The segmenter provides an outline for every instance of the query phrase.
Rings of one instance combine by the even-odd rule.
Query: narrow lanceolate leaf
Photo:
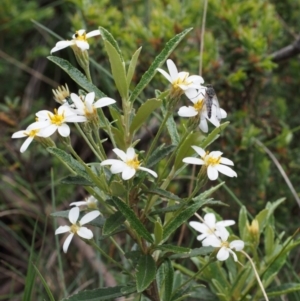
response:
[[[158,68],[162,66],[162,65],[184,37],[188,32],[192,30],[192,28],[190,28],[185,30],[171,39],[166,45],[162,52],[157,56],[153,62],[150,67],[142,77],[140,81],[133,91],[129,99],[129,101],[134,102],[138,96],[148,84],[152,79],[157,71],[155,70]]]
[[[247,216],[247,210],[245,206],[242,206],[239,213],[238,225],[239,229],[239,234],[242,240],[246,241],[247,236],[248,232],[248,227],[247,227],[249,224]]]
[[[194,197],[193,200],[195,203],[202,202],[202,200],[207,199],[211,194],[217,190],[222,186],[223,186],[225,182],[223,182],[219,184],[215,186],[214,186],[202,193],[198,196]]]
[[[141,255],[138,262],[137,269],[136,278],[137,292],[140,293],[147,289],[148,287],[155,278],[156,272],[156,265],[154,260],[152,256],[150,255]]]
[[[48,56],[47,59],[53,62],[66,72],[78,85],[84,89],[89,92],[95,92],[96,98],[101,98],[107,96],[101,91],[87,79],[85,75],[78,70],[78,69],[71,65],[68,61],[55,56]]]
[[[218,127],[213,130],[199,146],[204,149],[216,140],[219,136],[222,131],[228,126],[230,122],[228,121],[226,122],[225,122]]]
[[[133,293],[135,291],[135,287],[130,290],[126,290],[127,286],[118,286],[114,287],[102,288],[91,290],[82,291],[72,296],[63,299],[60,301],[92,301],[109,300],[126,295]]]
[[[153,153],[150,156],[147,162],[147,167],[150,167],[154,166],[159,162],[164,159],[167,158],[168,155],[175,150],[176,146],[174,145],[170,145],[166,146],[162,145],[155,149]]]
[[[196,248],[191,250],[187,253],[181,253],[172,255],[168,258],[172,259],[185,258],[190,258],[199,256],[203,256],[207,255],[211,253],[216,249],[212,247],[199,247],[201,248]]]
[[[170,192],[163,189],[156,187],[158,188],[151,189],[146,191],[148,192],[146,193],[158,195],[162,197],[164,197],[168,199],[174,200],[181,201],[182,199],[176,195]]]
[[[104,234],[102,235],[108,235],[112,233],[116,230],[124,223],[125,219],[125,218],[122,213],[118,211],[119,212],[116,212],[107,218],[104,225],[102,233]]]
[[[164,264],[165,272],[165,280],[164,287],[165,285],[164,298],[165,301],[169,301],[171,298],[172,293],[173,289],[174,271],[171,261],[168,259],[167,259]]]
[[[91,182],[85,179],[84,177],[80,176],[69,176],[64,178],[61,181],[61,183],[65,184],[74,185],[91,186],[95,185]]]
[[[146,229],[145,227],[137,217],[132,209],[126,204],[118,198],[113,196],[112,200],[115,205],[119,211],[123,214],[132,227],[137,233],[148,241],[152,243],[153,243],[153,239],[151,235]]]
[[[178,149],[175,161],[175,169],[178,170],[184,163],[182,160],[186,157],[190,156],[195,153],[195,152],[191,146],[194,145],[199,145],[201,140],[203,137],[200,132],[191,133],[193,132],[191,132],[186,138],[185,140]]]
[[[74,159],[71,155],[60,149],[53,147],[49,147],[51,148],[47,148],[47,151],[52,154],[54,155],[61,160],[65,164],[80,176],[84,178],[89,181],[91,181],[91,179],[85,170],[85,168],[81,163]]]
[[[164,245],[159,245],[155,247],[155,249],[164,251],[172,253],[180,253],[180,254],[184,253],[188,253],[192,250],[191,249],[174,245],[166,244],[162,244]]]
[[[173,115],[170,115],[166,123],[167,129],[169,133],[172,143],[172,144],[177,146],[178,145],[180,140],[179,135],[177,130],[177,126],[174,120]],[[162,110],[164,117],[165,117],[167,113],[167,108],[166,110],[165,106],[162,106]]]
[[[103,27],[99,27],[100,32],[103,40],[106,41],[108,41],[115,49],[118,53],[121,58],[122,62],[123,61],[122,54],[117,42],[114,38],[111,33],[104,28]]]
[[[112,73],[115,83],[120,94],[123,99],[127,99],[128,89],[126,77],[125,66],[119,53],[118,52],[110,42],[106,40],[105,42],[104,40],[106,50],[109,57]]]
[[[130,132],[131,134],[138,130],[146,121],[147,119],[151,114],[154,110],[161,106],[162,101],[154,98],[155,99],[150,99],[145,102],[145,103],[141,105],[132,121],[130,128]]]
[[[179,227],[184,223],[192,216],[193,216],[196,211],[200,208],[202,204],[200,203],[201,204],[195,203],[197,204],[193,204],[182,211],[178,214],[176,215],[168,222],[164,228],[164,240],[165,240]]]
[[[269,298],[270,297],[279,296],[298,291],[300,291],[300,284],[298,283],[287,283],[285,284],[284,284],[277,286],[274,288],[267,290],[266,292]]]
[[[140,48],[136,50],[136,51],[133,55],[128,68],[127,75],[127,84],[128,88],[129,88],[132,78],[134,74],[138,58],[142,48],[141,46]]]

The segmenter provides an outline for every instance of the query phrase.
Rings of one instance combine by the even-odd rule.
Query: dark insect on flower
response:
[[[206,89],[205,90],[204,98],[207,110],[207,114],[210,119],[213,113],[214,114],[220,122],[221,118],[221,114],[218,99],[216,95],[215,91],[212,85],[207,85]]]

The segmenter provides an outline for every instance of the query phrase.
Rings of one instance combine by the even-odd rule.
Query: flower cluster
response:
[[[219,249],[216,256],[219,261],[224,261],[229,258],[230,253],[237,262],[237,256],[233,250],[237,251],[241,251],[244,247],[244,242],[241,240],[234,240],[228,243],[229,233],[226,228],[236,223],[232,220],[228,220],[220,221],[216,222],[216,216],[212,213],[207,213],[204,217],[203,223],[193,221],[189,223],[192,228],[201,233],[201,235],[197,236],[197,240],[202,241],[202,246],[211,246]]]

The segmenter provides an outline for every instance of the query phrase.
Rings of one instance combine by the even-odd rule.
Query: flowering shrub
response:
[[[227,126],[228,122],[221,124],[221,120],[228,115],[220,107],[215,93],[210,86],[205,86],[201,76],[178,71],[173,61],[167,58],[191,29],[183,31],[170,40],[131,92],[129,89],[141,49],[135,52],[127,68],[117,42],[108,31],[101,27],[87,34],[81,28],[70,41],[59,41],[51,52],[71,46],[84,75],[67,61],[55,56],[47,58],[67,72],[70,76],[83,90],[70,92],[67,85],[53,91],[55,100],[61,105],[53,113],[45,110],[36,113],[37,120],[25,130],[14,133],[12,138],[28,137],[19,151],[24,152],[32,141],[41,143],[71,171],[72,175],[64,182],[82,184],[90,196],[84,201],[71,203],[72,210],[52,213],[53,217],[68,217],[71,225],[60,226],[54,234],[70,233],[62,245],[65,253],[71,248],[70,243],[74,235],[77,235],[114,263],[116,268],[126,275],[128,281],[113,288],[101,288],[80,292],[64,300],[74,301],[85,300],[106,300],[129,295],[144,296],[153,301],[185,300],[190,296],[201,299],[203,294],[211,296],[211,300],[257,300],[283,294],[287,289],[264,291],[273,281],[282,266],[289,251],[299,243],[291,237],[282,243],[275,236],[273,213],[282,200],[267,205],[249,224],[246,208],[242,206],[238,222],[240,239],[226,228],[236,223],[232,220],[222,220],[210,207],[221,203],[210,198],[213,192],[222,187],[223,183],[206,190],[204,185],[209,180],[218,180],[219,173],[235,178],[238,173],[230,167],[234,165],[232,161],[222,156],[222,152],[206,150]],[[108,97],[94,85],[89,71],[88,38],[100,34],[104,42],[116,87],[120,95],[121,102]],[[169,184],[188,168],[187,163],[201,166],[191,191],[184,199],[168,190]],[[159,108],[161,120],[157,131],[146,152],[141,150],[136,135],[148,118]],[[194,249],[177,246],[174,240],[174,233],[191,218],[189,225],[190,236],[193,229],[201,233],[196,239],[202,241],[202,247]],[[73,132],[68,124],[72,122],[96,157],[96,162],[84,162],[72,147],[70,136]],[[141,105],[137,106],[136,102],[141,93],[149,84],[158,71],[170,82],[165,92],[155,91],[154,98],[141,100]],[[102,249],[94,237],[92,230],[84,225],[89,224],[102,229],[102,236],[116,245],[125,264],[114,259]],[[174,118],[177,107],[183,97],[187,97],[194,105],[180,107],[178,116],[191,118],[179,134]],[[112,237],[119,232],[124,232],[130,241],[132,250],[126,253]],[[119,159],[108,158],[99,129],[103,130],[113,146],[113,152]],[[189,271],[175,261],[189,257],[195,265],[197,272]],[[58,148],[51,137],[57,130],[64,149]],[[265,255],[259,254],[257,249],[262,233],[264,237]],[[160,143],[162,133],[170,135],[170,144]],[[209,131],[207,120],[217,127],[206,136]],[[167,59],[168,73],[160,68]],[[108,105],[110,117],[101,110]],[[203,219],[197,212],[201,209],[206,213]],[[199,290],[199,283],[205,283],[207,288]],[[88,212],[80,218],[80,208],[83,204],[82,212]],[[192,148],[196,153],[190,154]]]

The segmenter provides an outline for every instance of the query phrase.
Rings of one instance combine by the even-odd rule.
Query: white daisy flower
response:
[[[89,49],[89,45],[87,41],[88,38],[100,35],[100,30],[95,30],[88,33],[83,29],[81,29],[77,31],[76,32],[72,37],[73,39],[70,41],[61,41],[57,42],[55,47],[51,49],[51,54],[54,52],[58,51],[67,47],[70,46],[76,45],[82,51],[88,50]]]
[[[244,247],[244,242],[241,240],[235,240],[231,242],[227,242],[229,235],[229,234],[227,230],[223,229],[218,231],[218,236],[220,237],[214,236],[210,236],[205,239],[202,243],[203,246],[211,246],[216,248],[220,248],[217,254],[217,259],[220,261],[224,261],[228,259],[230,254],[234,257],[234,261],[238,261],[237,256],[233,250],[237,251],[241,251]]]
[[[96,209],[97,207],[98,200],[93,196],[90,196],[86,198],[84,199],[86,200],[82,201],[73,202],[69,205],[72,206],[78,206],[76,207],[84,205],[88,207],[90,209]]]
[[[54,114],[47,110],[43,110],[36,113],[36,115],[38,118],[38,123],[42,128],[39,134],[42,137],[50,137],[57,129],[61,136],[65,137],[69,136],[70,132],[70,128],[67,124],[67,122],[83,122],[87,121],[86,116],[78,116],[76,112],[67,106],[62,105],[58,109],[54,109]]]
[[[69,236],[66,239],[63,245],[63,249],[64,253],[66,253],[73,237],[76,234],[85,239],[91,239],[93,238],[93,234],[91,230],[85,227],[83,227],[83,225],[88,223],[96,218],[101,214],[98,210],[92,211],[88,213],[81,218],[79,222],[77,222],[77,221],[79,217],[79,213],[80,211],[78,207],[73,207],[69,212],[69,220],[72,225],[70,226],[64,225],[66,226],[61,226],[55,231],[55,235],[70,232]]]
[[[197,146],[192,146],[193,149],[198,153],[201,158],[201,159],[193,157],[187,157],[183,159],[184,163],[200,165],[204,165],[207,169],[207,174],[209,179],[212,180],[216,180],[218,177],[218,173],[220,172],[230,177],[237,177],[237,176],[236,172],[226,165],[230,165],[232,166],[235,164],[230,160],[226,158],[222,157],[221,157],[223,153],[219,151],[206,152],[201,148]]]
[[[15,132],[12,136],[12,138],[22,138],[27,137],[27,138],[22,145],[20,149],[21,154],[22,153],[26,151],[32,141],[34,140],[35,136],[40,136],[40,133],[42,124],[38,123],[40,122],[37,122],[33,123],[26,128],[26,130],[23,130]]]
[[[190,89],[186,91],[186,95],[190,100],[193,104],[193,106],[184,106],[179,108],[178,115],[182,117],[197,117],[199,120],[199,129],[205,133],[209,132],[208,131],[208,126],[207,119],[216,127],[220,126],[220,120],[227,117],[227,112],[222,109],[218,107],[218,104],[213,104],[211,118],[208,117],[207,108],[204,97],[205,93],[205,87],[198,90],[194,89]]]
[[[204,221],[203,223],[195,221],[193,221],[189,222],[189,225],[197,231],[201,233],[201,234],[197,236],[197,240],[201,241],[202,239],[204,244],[206,240],[212,236],[217,236],[219,235],[219,231],[228,231],[224,228],[235,224],[235,221],[231,220],[217,221],[216,220],[215,214],[211,213],[207,213],[204,217]]]
[[[140,166],[141,162],[139,161],[134,149],[134,148],[131,147],[127,149],[126,153],[118,148],[114,148],[113,151],[121,160],[113,159],[109,159],[105,160],[100,164],[103,166],[107,165],[111,165],[110,169],[113,174],[122,173],[122,179],[124,180],[128,180],[134,176],[137,170],[140,170],[145,171],[151,174],[152,176],[157,177],[157,173],[147,168],[143,167]]]
[[[77,95],[73,93],[71,93],[71,98],[76,107],[76,112],[80,115],[86,116],[87,118],[90,116],[95,114],[97,108],[101,108],[115,103],[117,102],[113,99],[108,97],[104,97],[99,99],[95,102],[94,103],[95,96],[95,92],[91,92],[85,95],[84,101]]]
[[[173,61],[170,59],[167,60],[167,65],[169,73],[168,73],[162,69],[158,68],[156,69],[171,83],[173,92],[174,95],[178,96],[192,88],[196,89],[200,89],[203,87],[200,85],[204,83],[203,77],[196,75],[192,75],[190,76],[188,72],[178,72],[177,68]]]

